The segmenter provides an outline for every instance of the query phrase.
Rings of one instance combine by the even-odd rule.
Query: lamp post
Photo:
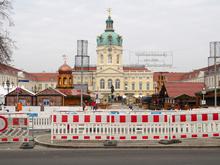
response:
[[[201,92],[202,92],[203,97],[202,101],[202,105],[205,105],[206,104],[205,97],[204,97],[206,93],[206,91],[204,87]]]

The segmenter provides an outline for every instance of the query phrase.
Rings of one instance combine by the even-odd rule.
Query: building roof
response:
[[[158,81],[159,75],[163,75],[165,78],[165,82],[172,82],[181,81],[183,77],[186,73],[187,72],[154,72],[154,73],[153,77],[154,81]]]
[[[67,96],[65,94],[61,92],[57,89],[55,89],[50,87],[48,88],[38,92],[36,95],[36,96],[43,95],[55,95],[60,94],[58,95]]]
[[[54,82],[58,81],[57,80],[58,73],[49,73],[44,72],[40,73],[29,73],[33,76],[33,78],[34,76],[36,81],[45,82],[52,82],[50,81]]]
[[[166,82],[165,85],[166,90],[169,97],[173,97],[174,98],[185,94],[186,95],[190,96],[191,97],[195,97],[195,93],[199,92],[200,91],[205,87],[204,84],[205,83],[201,83],[185,82]]]
[[[12,75],[17,76],[17,74],[20,70],[21,72],[21,70],[15,68],[9,65],[8,65],[1,63],[0,64],[0,73],[3,73]]]
[[[34,96],[35,94],[35,93],[23,87],[17,87],[19,88],[14,88],[12,91],[5,95],[7,96],[11,95],[16,96],[19,92],[19,96],[23,95],[27,95]]]
[[[56,89],[58,90],[62,93],[66,95],[67,96],[80,96],[81,95],[81,91],[80,90],[72,89]],[[88,94],[84,93],[83,94],[84,96],[86,95],[90,96]]]
[[[151,71],[149,70],[144,66],[146,65],[126,65],[124,66],[123,67],[123,71],[127,72],[130,71]]]

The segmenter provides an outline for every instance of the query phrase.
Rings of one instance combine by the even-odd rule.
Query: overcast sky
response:
[[[220,0],[14,0],[13,7],[13,18],[15,26],[11,28],[11,36],[16,42],[17,49],[13,53],[13,64],[17,67],[30,72],[56,72],[59,66],[63,64],[62,54],[68,55],[68,64],[73,67],[74,65],[74,57],[76,54],[76,41],[79,39],[84,39],[89,41],[89,54],[92,65],[96,63],[96,37],[104,31],[108,8],[112,8],[112,18],[114,21],[114,28],[117,33],[123,36],[123,46],[124,52],[123,56],[125,64],[132,64],[137,63],[137,58],[134,53],[138,51],[157,50],[172,51],[174,59],[172,71],[188,71],[207,66],[207,61],[209,54],[209,41],[220,41]]]

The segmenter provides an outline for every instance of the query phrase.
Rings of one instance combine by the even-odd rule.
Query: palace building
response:
[[[127,66],[123,65],[123,40],[122,36],[116,33],[113,26],[114,21],[112,19],[110,13],[106,21],[106,26],[105,30],[102,34],[97,37],[97,61],[96,66],[91,67],[83,72],[83,83],[88,85],[89,91],[96,93],[100,99],[104,100],[108,100],[111,95],[111,87],[114,86],[114,94],[113,92],[114,97],[120,96],[124,98],[126,97],[130,98],[135,97],[149,96],[153,94],[154,90],[153,89],[153,73],[149,70],[143,65],[129,65]],[[81,82],[81,77],[79,72],[77,72],[77,69],[74,69],[74,84],[77,84]]]

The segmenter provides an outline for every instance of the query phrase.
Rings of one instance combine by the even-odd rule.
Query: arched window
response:
[[[110,53],[108,56],[108,63],[112,63],[112,55]]]
[[[148,81],[146,85],[146,90],[150,90],[150,83]]]
[[[120,80],[118,79],[116,79],[115,83],[115,87],[116,89],[120,89]]]
[[[72,84],[72,78],[69,78],[69,84]]]
[[[67,78],[63,78],[63,84],[66,85],[67,83]]]
[[[119,53],[117,56],[117,64],[119,64]]]
[[[60,77],[59,80],[59,85],[62,85],[62,81]]]
[[[102,79],[100,81],[100,89],[105,89],[105,81],[106,80]]]
[[[104,63],[104,57],[102,53],[100,59],[101,63]]]
[[[110,78],[108,81],[108,89],[111,89],[112,84],[112,80]]]

